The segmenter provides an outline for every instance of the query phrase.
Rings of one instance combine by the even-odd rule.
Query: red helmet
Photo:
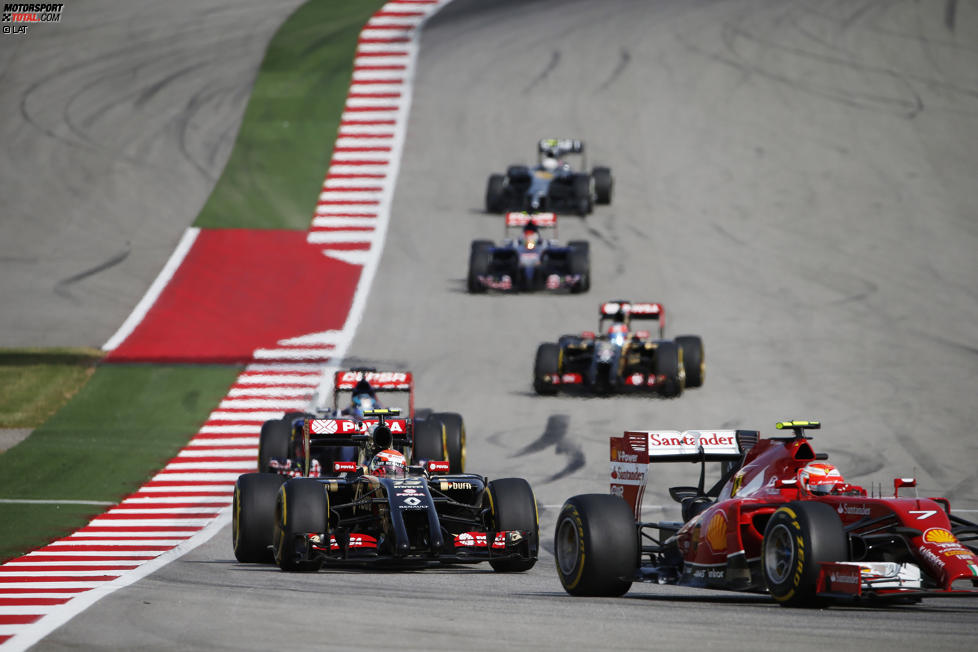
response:
[[[406,475],[406,469],[407,465],[405,456],[397,450],[387,449],[379,452],[372,458],[369,464],[369,474],[379,477],[402,477]]]
[[[539,244],[540,236],[539,230],[530,224],[524,231],[524,243],[527,249],[534,249]]]
[[[811,493],[821,495],[827,495],[831,493],[838,487],[845,485],[844,478],[835,466],[826,463],[816,462],[811,462],[799,471],[798,479],[802,487]]]

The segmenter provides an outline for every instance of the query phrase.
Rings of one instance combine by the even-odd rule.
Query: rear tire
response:
[[[265,421],[261,428],[258,455],[258,473],[269,473],[274,471],[270,466],[271,458],[288,458],[291,435],[291,418]]]
[[[504,175],[498,174],[491,174],[488,180],[485,201],[486,211],[490,213],[497,213],[503,210],[504,183],[505,179]]]
[[[456,413],[434,413],[431,418],[441,422],[444,429],[444,438],[447,455],[450,466],[450,473],[464,473],[466,450],[466,438],[464,422],[462,416]]]
[[[692,388],[701,387],[705,378],[705,353],[702,340],[699,336],[691,335],[679,336],[675,338],[676,343],[682,348],[683,354],[683,363],[686,377],[685,384],[685,388]]]
[[[490,269],[490,263],[491,249],[493,245],[492,241],[480,240],[476,240],[471,243],[467,280],[467,288],[470,293],[485,293],[487,289],[478,278],[481,276],[488,276]]]
[[[577,596],[621,596],[629,590],[637,570],[640,556],[639,537],[634,515],[626,502],[617,496],[606,494],[586,494],[572,497],[565,502],[558,517],[555,531],[554,550],[556,565],[561,584],[569,594]]]
[[[304,560],[305,552],[304,534],[311,533],[323,534],[327,532],[327,516],[329,505],[325,485],[315,480],[306,478],[294,478],[281,486],[276,497],[275,514],[274,549],[276,563],[284,571],[315,571],[321,567],[321,561]]]
[[[590,268],[589,245],[588,241],[572,241],[568,243],[570,248],[570,273],[582,275],[580,283],[571,289],[571,293],[580,293],[587,292],[590,287]]]
[[[789,503],[777,510],[770,518],[765,528],[761,557],[763,574],[768,591],[777,602],[786,607],[816,607],[824,605],[824,601],[816,596],[817,584],[821,562],[848,561],[849,544],[842,523],[835,510],[828,504],[811,501]]]
[[[497,572],[523,572],[532,568],[536,563],[539,538],[539,525],[537,507],[532,489],[527,481],[521,478],[505,478],[489,482],[487,494],[490,500],[491,526],[496,531],[524,530],[528,532],[530,559],[508,559],[490,560],[491,567]]]
[[[242,563],[273,563],[274,559],[271,547],[273,542],[276,497],[279,489],[286,479],[276,474],[262,473],[250,473],[239,476],[234,488],[232,514],[232,544],[236,559]]]
[[[537,350],[534,366],[533,387],[538,395],[556,395],[559,387],[544,380],[546,376],[555,376],[560,374],[560,354],[561,350],[558,344],[552,343],[542,343]]]
[[[417,464],[422,460],[448,461],[448,457],[445,448],[445,427],[439,419],[429,418],[415,422],[414,431],[414,441],[411,459],[412,464]]]
[[[589,175],[580,173],[574,175],[572,183],[573,193],[577,212],[580,216],[585,217],[592,212],[591,179]]]
[[[594,182],[596,204],[606,205],[611,203],[613,184],[613,180],[610,169],[606,167],[595,167],[592,172]]]
[[[653,366],[655,375],[663,375],[667,378],[665,387],[662,392],[665,397],[677,397],[681,395],[684,388],[684,376],[682,372],[681,349],[675,341],[661,341],[656,349]]]

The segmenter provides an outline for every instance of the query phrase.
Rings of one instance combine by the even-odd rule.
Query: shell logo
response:
[[[711,519],[708,526],[705,538],[711,549],[715,552],[722,552],[726,550],[727,534],[727,521],[723,512],[716,512]]]
[[[932,543],[955,543],[958,541],[951,532],[943,528],[931,528],[924,532],[924,541]]]

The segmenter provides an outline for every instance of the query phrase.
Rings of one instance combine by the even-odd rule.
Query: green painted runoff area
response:
[[[194,225],[202,228],[309,229],[332,151],[350,81],[359,31],[372,14],[385,3],[380,0],[363,1],[308,2],[290,16],[270,43],[243,119],[242,126],[227,166]]]
[[[195,434],[215,405],[222,399],[241,370],[234,366],[103,365],[66,406],[38,428],[24,441],[0,455],[0,500],[101,501],[115,503],[133,492],[157,470],[163,467]],[[61,503],[22,503],[0,502],[0,520],[4,525],[0,539],[0,560],[7,560],[75,530],[106,509],[104,505]]]
[[[99,365],[93,373],[76,358],[62,358],[62,369],[37,371],[34,378],[0,376],[0,394],[6,395],[16,382],[39,393],[50,392],[53,400],[92,377],[73,398],[26,439],[0,455],[0,500],[20,500],[116,502],[136,489],[156,472],[192,437],[229,388],[241,368],[234,366]],[[368,18],[385,3],[381,0],[347,1],[308,1],[284,22],[267,48],[229,163],[194,225],[203,228],[253,228],[308,229],[330,158],[351,75],[357,37]],[[72,532],[106,509],[97,504],[0,502],[0,563]],[[18,404],[0,404],[0,410],[10,418],[1,427],[34,427],[48,415],[40,413],[14,421],[12,414],[24,411]],[[26,351],[0,352],[17,356]]]

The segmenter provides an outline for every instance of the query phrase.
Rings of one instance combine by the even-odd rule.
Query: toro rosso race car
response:
[[[705,375],[705,359],[702,338],[694,335],[679,336],[672,341],[664,339],[665,312],[662,304],[649,302],[639,303],[619,300],[601,304],[599,311],[599,329],[597,333],[588,331],[578,335],[564,335],[555,343],[544,343],[538,346],[534,364],[533,387],[539,395],[552,395],[563,390],[584,389],[603,394],[618,392],[651,392],[670,397],[679,396],[684,389],[702,386]],[[632,320],[657,320],[659,326],[656,338],[647,330],[632,331]]]
[[[347,416],[361,418],[363,411],[384,406],[387,401],[398,396],[406,397],[407,418],[404,424],[404,441],[399,443],[400,450],[417,459],[442,460],[449,462],[451,473],[464,472],[466,453],[466,431],[461,415],[450,412],[434,412],[429,409],[415,411],[413,374],[402,371],[380,371],[364,368],[335,371],[329,407],[316,413],[288,412],[280,419],[266,420],[261,429],[258,458],[258,472],[264,472],[288,474],[296,472],[295,461],[301,440],[301,430],[305,421],[316,418]],[[315,445],[309,456],[313,474],[329,473],[334,461],[355,461],[357,452],[353,446],[322,442]]]
[[[505,216],[505,240],[498,246],[487,240],[476,240],[471,243],[467,284],[470,293],[481,293],[490,290],[509,291],[560,290],[565,289],[573,293],[587,292],[590,285],[589,243],[585,241],[571,241],[565,246],[556,241],[557,217],[555,213],[538,213],[534,214],[511,212]],[[542,237],[542,230],[553,231],[554,239]],[[513,237],[515,231],[522,232],[521,237]]]
[[[505,174],[493,174],[489,177],[486,195],[486,211],[492,213],[511,211],[548,211],[574,213],[585,216],[592,212],[593,204],[610,204],[613,184],[610,168],[604,167],[595,167],[590,174],[575,171],[563,158],[569,154],[582,155],[581,168],[587,168],[583,141],[568,139],[543,139],[538,142],[538,162],[536,166],[511,165]]]
[[[397,409],[364,410],[363,418],[349,417],[304,420],[301,429],[301,449],[306,456],[298,459],[301,475],[291,478],[279,474],[255,473],[241,475],[236,482],[233,503],[233,548],[237,560],[244,563],[275,563],[285,571],[311,571],[326,565],[381,565],[408,567],[488,561],[496,572],[520,572],[532,568],[538,555],[538,519],[535,499],[530,485],[521,477],[489,481],[481,475],[449,473],[449,463],[439,460],[416,460],[411,465],[398,447],[406,443],[407,419],[399,418]],[[357,461],[334,461],[330,474],[313,478],[310,452],[320,445],[357,447]]]
[[[913,478],[895,478],[893,496],[869,495],[864,488],[848,484],[823,453],[816,453],[806,432],[820,427],[816,421],[778,422],[777,429],[793,431],[793,436],[760,438],[758,431],[738,430],[670,431],[626,431],[622,437],[611,437],[611,494],[576,495],[565,502],[557,520],[555,539],[556,566],[565,591],[573,595],[613,596],[625,594],[634,580],[741,591],[767,592],[779,603],[788,607],[811,607],[850,601],[885,601],[916,602],[925,597],[978,597],[978,525],[953,514],[948,499],[906,495],[917,485]],[[682,505],[682,522],[641,522],[641,503],[651,468],[662,462],[692,462],[701,464],[698,485],[669,488],[670,495]],[[706,464],[719,463],[721,477],[710,487],[706,487]]]

